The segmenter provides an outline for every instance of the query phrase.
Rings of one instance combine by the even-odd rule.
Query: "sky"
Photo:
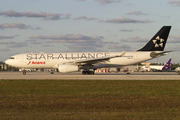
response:
[[[166,42],[165,50],[172,50],[174,51],[165,56],[160,57],[146,62],[156,62],[163,63],[167,62],[170,57],[173,63],[180,63],[180,14],[179,16],[180,8],[180,0],[0,0],[0,61],[4,61],[13,55],[17,54],[35,52],[102,52],[135,51],[143,47],[159,30],[163,26],[172,26],[167,43]]]

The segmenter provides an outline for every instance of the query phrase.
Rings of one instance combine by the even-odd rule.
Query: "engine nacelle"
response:
[[[79,71],[77,70],[79,69],[78,66],[74,65],[64,64],[60,64],[58,67],[58,71],[62,73],[73,72]]]

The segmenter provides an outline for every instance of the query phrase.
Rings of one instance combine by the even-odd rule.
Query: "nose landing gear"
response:
[[[26,70],[23,70],[23,75],[26,75]]]

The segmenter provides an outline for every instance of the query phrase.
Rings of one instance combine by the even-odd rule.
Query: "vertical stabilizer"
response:
[[[167,39],[171,28],[171,26],[163,26],[154,36],[144,47],[136,51],[163,51],[166,44]]]
[[[169,60],[164,66],[162,69],[163,70],[167,70],[171,68],[171,59],[169,59]]]

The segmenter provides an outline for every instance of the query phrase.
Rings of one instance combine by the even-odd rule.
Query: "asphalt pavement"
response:
[[[61,73],[55,72],[54,74],[50,74],[50,72],[27,72],[26,75],[23,75],[22,72],[0,72],[0,80],[5,80],[9,79],[16,80],[48,80],[52,79],[59,80],[180,80],[180,75],[176,75],[178,74],[175,72],[138,72],[133,72],[129,74],[123,73],[125,72],[113,73],[97,73],[93,75],[82,75],[81,72],[67,73],[65,74],[64,72],[63,74]]]

